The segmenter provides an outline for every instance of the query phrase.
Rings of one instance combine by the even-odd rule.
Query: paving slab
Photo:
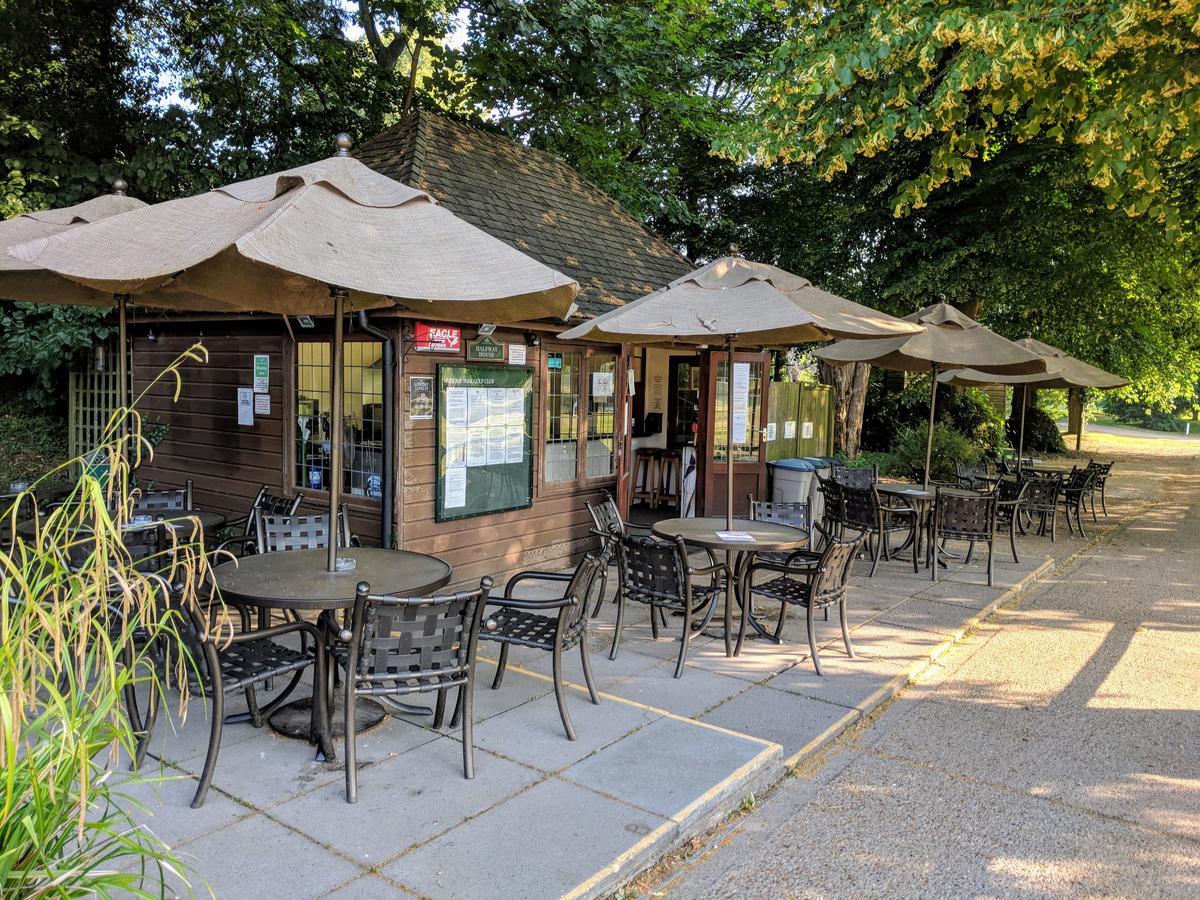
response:
[[[183,844],[178,849],[184,864],[201,875],[214,896],[220,898],[247,898],[270,897],[308,898],[320,897],[361,873],[361,867],[259,813],[241,820],[227,827]],[[197,895],[205,894],[205,887],[192,878]]]
[[[857,716],[856,711],[834,704],[754,684],[747,690],[704,714],[699,719],[743,734],[760,736],[781,744],[785,755],[789,756],[802,749],[844,718]]]
[[[546,898],[564,895],[637,845],[648,835],[656,834],[668,842],[676,826],[668,820],[553,777],[390,863],[381,872],[421,896],[441,898],[476,898],[483,897]],[[631,875],[639,861],[636,856],[630,859]]]
[[[460,743],[443,738],[361,770],[357,804],[346,803],[344,782],[339,780],[272,808],[269,815],[366,866],[380,866],[415,844],[427,840],[529,787],[544,777],[536,771],[478,750],[476,754],[476,778],[469,780],[463,777]]]
[[[911,666],[910,661],[872,657],[856,650],[856,655],[853,659],[835,651],[821,656],[824,675],[818,675],[810,660],[805,660],[771,678],[766,686],[830,703],[851,709],[861,709],[881,690],[895,679],[906,673]]]
[[[743,680],[687,665],[683,674],[679,679],[673,678],[674,662],[660,662],[657,666],[608,685],[606,691],[617,696],[670,711],[681,716],[695,717],[748,688],[748,683]]]
[[[345,885],[325,895],[332,900],[400,900],[413,896],[390,882],[374,874],[368,873],[357,878]]]
[[[118,772],[114,778],[114,792],[134,802],[121,804],[135,822],[145,826],[169,846],[174,846],[225,827],[242,818],[256,813],[253,809],[228,797],[218,790],[210,790],[205,804],[198,810],[191,810],[190,805],[198,783],[196,778],[170,766],[159,766],[149,760],[140,773]]]
[[[563,771],[563,778],[666,818],[675,818],[698,797],[713,789],[771,748],[763,742],[680,719],[664,717]]]

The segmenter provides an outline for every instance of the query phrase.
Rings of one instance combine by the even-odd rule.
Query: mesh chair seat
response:
[[[315,663],[315,653],[311,647],[299,650],[266,638],[233,644],[218,650],[222,688],[227,692],[246,688],[263,682],[271,678],[302,670]],[[189,681],[193,689],[202,687],[192,675]]]
[[[500,611],[489,617],[486,623],[487,628],[480,636],[485,639],[545,650],[552,650],[555,643],[558,619],[558,614],[552,616],[514,609],[507,609]],[[563,649],[568,649],[577,643],[583,630],[577,628],[565,633],[563,637]]]

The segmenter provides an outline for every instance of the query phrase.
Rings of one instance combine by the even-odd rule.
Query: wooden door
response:
[[[739,371],[745,374],[745,427],[742,441],[736,433],[733,457],[734,515],[748,515],[748,497],[765,498],[767,489],[767,446],[762,433],[766,419],[769,382],[769,354],[765,352],[735,352],[735,386],[741,386]],[[699,451],[704,453],[704,489],[701,508],[705,516],[725,515],[728,469],[726,448],[728,391],[727,352],[714,350],[708,353],[702,422],[704,441]],[[735,396],[735,410],[740,407]]]
[[[623,519],[628,519],[631,489],[633,403],[630,391],[632,379],[632,367],[633,363],[630,345],[622,345],[618,359],[614,403],[616,418],[613,442],[614,451],[615,497]]]

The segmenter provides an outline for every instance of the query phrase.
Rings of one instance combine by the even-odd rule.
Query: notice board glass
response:
[[[437,482],[435,519],[442,522],[530,507],[532,503],[532,455],[533,369],[523,367],[487,365],[442,364],[438,366],[437,412]]]

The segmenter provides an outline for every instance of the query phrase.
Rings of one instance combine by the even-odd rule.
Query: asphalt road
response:
[[[893,896],[897,897],[1102,895],[1200,897],[1200,513],[1200,477],[1190,472],[1167,477],[1159,504],[1125,520],[1119,531],[953,651],[937,673],[906,690],[874,723],[836,743],[824,762],[790,778],[754,810],[718,834],[711,845],[668,874],[654,889],[675,897]]]

